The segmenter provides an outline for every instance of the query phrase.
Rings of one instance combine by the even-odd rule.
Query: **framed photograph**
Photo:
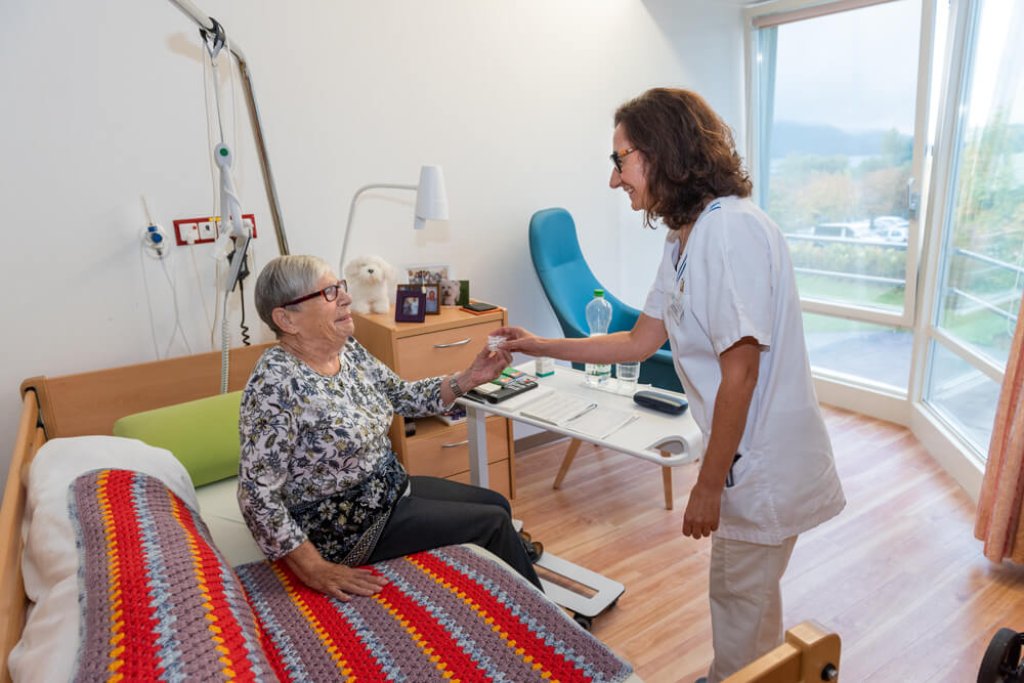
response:
[[[396,322],[424,322],[426,303],[426,296],[424,292],[407,289],[403,290],[399,289],[397,293],[396,301],[395,316]]]
[[[444,280],[448,279],[448,273],[449,269],[447,265],[416,265],[407,267],[407,276],[409,284],[439,284]]]
[[[440,283],[441,297],[441,306],[454,306],[458,305],[459,294],[460,290],[460,282],[457,280],[444,280]]]
[[[430,315],[440,314],[440,308],[441,292],[439,284],[423,284],[421,286],[425,295],[425,314]]]

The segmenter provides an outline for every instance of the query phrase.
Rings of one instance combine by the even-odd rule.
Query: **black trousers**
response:
[[[410,494],[399,499],[369,559],[370,563],[447,545],[466,543],[477,544],[499,557],[539,589],[541,584],[523,545],[512,524],[510,503],[501,494],[487,489],[433,477],[413,476],[410,480]]]

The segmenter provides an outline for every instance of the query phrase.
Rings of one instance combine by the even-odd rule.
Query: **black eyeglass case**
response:
[[[684,413],[688,406],[688,402],[684,399],[653,391],[647,390],[643,390],[635,393],[633,397],[634,402],[641,406],[672,415],[680,415]]]

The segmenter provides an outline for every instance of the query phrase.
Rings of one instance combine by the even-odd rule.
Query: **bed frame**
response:
[[[221,353],[215,352],[58,377],[32,377],[21,384],[22,410],[0,511],[0,683],[11,681],[6,659],[20,637],[28,605],[21,573],[21,524],[25,507],[27,469],[36,452],[50,438],[112,433],[113,423],[122,416],[217,394],[220,388]],[[829,666],[838,669],[840,649],[839,637],[810,621],[788,630],[785,643],[728,679],[730,683],[800,683],[804,681],[839,680],[821,677]],[[228,390],[242,389],[258,357],[271,343],[231,350]]]

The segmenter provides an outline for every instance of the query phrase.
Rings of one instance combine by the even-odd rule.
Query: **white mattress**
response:
[[[196,492],[201,516],[207,525],[214,543],[221,551],[232,566],[263,560],[264,556],[256,544],[242,518],[236,496],[236,477],[197,488]]]

